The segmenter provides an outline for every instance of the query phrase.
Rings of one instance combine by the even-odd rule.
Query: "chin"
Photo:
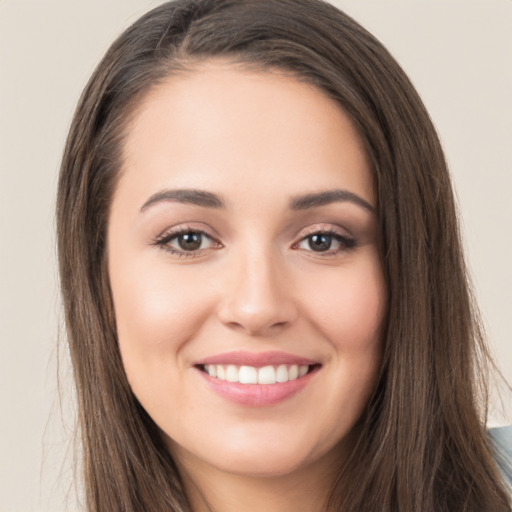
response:
[[[196,466],[205,464],[215,471],[248,477],[267,478],[276,478],[291,475],[307,468],[319,461],[332,456],[337,457],[341,450],[342,442],[335,446],[326,443],[324,439],[316,443],[312,442],[311,436],[305,439],[301,436],[290,435],[290,432],[278,435],[267,432],[263,428],[251,435],[251,428],[243,432],[232,433],[223,440],[218,436],[208,442],[209,449],[204,450],[204,445],[193,451],[189,451],[171,441],[169,448],[179,465],[181,461],[184,467],[191,467],[190,462],[194,461]]]
[[[216,466],[219,470],[242,476],[265,478],[280,477],[292,474],[301,468],[310,464],[310,461],[297,455],[297,453],[277,453],[271,454],[259,451],[261,453],[247,454],[241,455],[240,453],[234,454],[232,458],[228,457]]]

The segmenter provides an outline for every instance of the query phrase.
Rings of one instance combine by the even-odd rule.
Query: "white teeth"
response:
[[[256,368],[248,366],[241,366],[239,372],[239,377],[238,379],[240,383],[247,384],[256,384],[258,381],[258,373]]]
[[[276,374],[276,381],[279,382],[287,382],[289,379],[288,373],[288,369],[286,365],[280,365],[277,367]]]
[[[291,365],[288,371],[288,380],[294,380],[298,378],[299,370],[298,365]]]
[[[274,366],[266,366],[258,369],[258,384],[276,384],[276,372]]]
[[[204,365],[205,372],[210,376],[227,382],[247,384],[268,384],[283,383],[300,378],[307,374],[309,369],[309,365],[289,365],[281,364],[276,367],[270,365],[258,368],[250,366],[222,365]]]
[[[239,382],[239,370],[236,366],[232,365],[228,365],[226,369],[226,380],[229,382]]]

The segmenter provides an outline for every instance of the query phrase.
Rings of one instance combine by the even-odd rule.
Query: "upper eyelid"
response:
[[[294,239],[301,240],[306,237],[319,233],[325,233],[336,234],[342,237],[349,238],[354,238],[350,231],[335,224],[329,223],[319,223],[307,227],[300,230],[294,235]]]
[[[195,227],[186,224],[184,225],[180,225],[173,227],[167,228],[154,238],[156,241],[161,240],[168,238],[172,238],[181,234],[191,233],[189,232],[199,233],[208,237],[209,238],[218,242],[218,237],[205,228]]]

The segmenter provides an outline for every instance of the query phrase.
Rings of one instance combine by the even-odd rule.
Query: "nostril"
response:
[[[236,321],[224,322],[226,326],[234,330],[242,331],[252,336],[256,336],[268,334],[271,331],[283,329],[290,323],[286,321],[274,322],[268,322],[261,318],[246,318],[245,321],[235,322]]]

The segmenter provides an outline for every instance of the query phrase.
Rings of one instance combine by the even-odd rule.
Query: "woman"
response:
[[[451,186],[439,141],[421,101],[397,63],[371,35],[331,5],[314,0],[181,0],[164,4],[145,15],[115,41],[83,92],[68,138],[59,184],[58,217],[60,267],[70,346],[78,391],[87,503],[89,510],[243,510],[510,511],[510,499],[485,430],[485,393],[481,387],[487,356],[466,281]]]

